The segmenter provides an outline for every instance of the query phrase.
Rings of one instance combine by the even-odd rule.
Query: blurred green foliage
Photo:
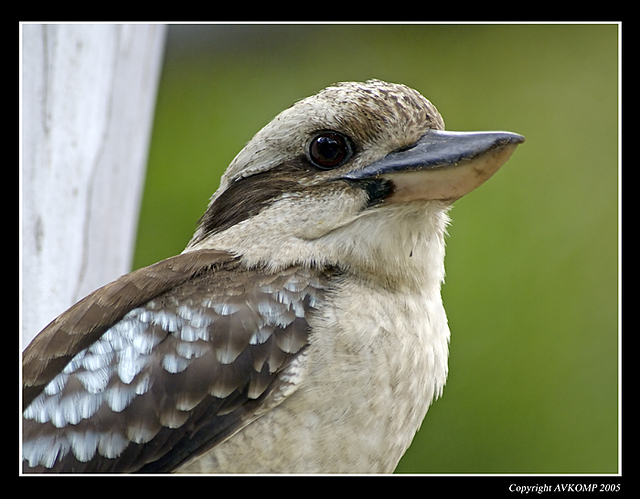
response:
[[[524,134],[527,139],[503,169],[484,186],[455,203],[447,253],[447,280],[443,292],[452,332],[449,379],[442,399],[432,405],[424,425],[396,471],[403,473],[616,473],[618,465],[618,25],[461,25],[266,25],[184,26],[172,28],[160,87],[134,267],[147,265],[183,250],[224,169],[253,134],[284,108],[334,82],[378,78],[407,84],[419,90],[439,108],[450,130],[506,130]]]

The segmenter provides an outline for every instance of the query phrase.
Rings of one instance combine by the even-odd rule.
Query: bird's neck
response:
[[[449,221],[447,207],[438,203],[415,202],[400,205],[380,207],[380,212],[368,211],[348,223],[317,238],[309,240],[293,236],[284,227],[274,226],[271,231],[257,230],[249,224],[241,224],[188,247],[186,251],[205,249],[226,250],[238,256],[248,267],[262,267],[271,272],[277,272],[292,265],[302,265],[310,267],[337,267],[371,281],[371,284],[391,289],[419,290],[423,293],[439,292],[444,276],[444,260],[446,227]]]

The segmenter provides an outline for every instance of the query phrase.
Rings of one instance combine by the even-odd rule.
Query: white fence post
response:
[[[165,26],[134,24],[22,24],[21,29],[22,41],[21,107],[21,285],[22,348],[26,347],[33,337],[54,318],[86,294],[130,270],[158,84],[164,50]]]

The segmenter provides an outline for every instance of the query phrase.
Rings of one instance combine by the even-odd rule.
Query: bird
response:
[[[447,378],[450,332],[441,294],[444,277],[445,240],[452,203],[484,183],[506,162],[525,137],[511,132],[446,132],[442,116],[428,99],[407,85],[376,80],[336,83],[282,111],[250,140],[230,163],[183,253],[125,275],[86,296],[46,326],[23,351],[22,390],[22,473],[207,473],[241,474],[392,473],[418,431],[430,405],[441,396]]]

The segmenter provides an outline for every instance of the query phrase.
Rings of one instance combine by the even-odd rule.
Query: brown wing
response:
[[[83,472],[168,472],[222,441],[254,419],[281,382],[278,375],[305,346],[308,338],[308,316],[327,285],[321,274],[296,267],[275,276],[243,268],[236,260],[221,252],[204,251],[184,254],[125,276],[88,296],[45,328],[25,352],[24,377],[23,460],[25,471]]]
[[[179,255],[125,275],[88,295],[54,320],[34,338],[23,353],[23,408],[26,408],[43,389],[69,362],[76,354],[90,345],[129,311],[157,296],[186,282],[203,272],[225,266],[229,268],[237,265],[228,252],[214,251],[199,251]]]

